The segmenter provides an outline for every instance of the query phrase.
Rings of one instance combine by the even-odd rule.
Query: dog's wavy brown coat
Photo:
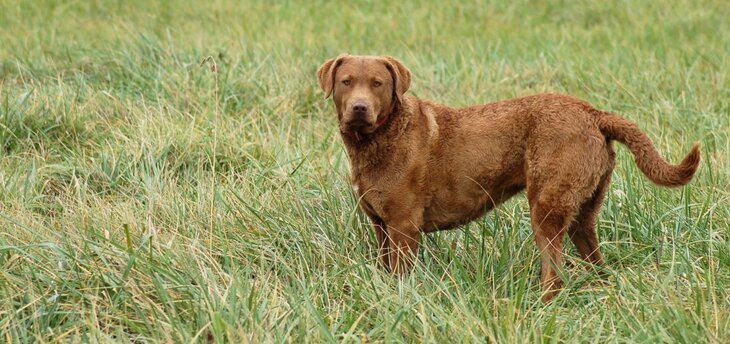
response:
[[[604,264],[594,228],[616,160],[611,141],[623,142],[631,151],[640,170],[654,183],[665,186],[681,186],[691,181],[700,161],[699,145],[695,144],[690,152],[679,165],[670,165],[659,154],[649,139],[634,123],[609,112],[597,110],[585,101],[565,95],[543,94],[457,109],[407,95],[412,75],[405,66],[394,58],[385,56],[354,56],[343,54],[324,63],[318,71],[319,82],[327,97],[333,94],[341,133],[351,162],[353,183],[362,209],[372,221],[384,263],[393,271],[406,271],[411,265],[419,244],[421,233],[453,228],[473,220],[526,188],[536,242],[542,254],[541,282],[545,291],[543,300],[550,301],[562,284],[554,269],[562,265],[563,236],[567,232],[582,258],[594,264]]]

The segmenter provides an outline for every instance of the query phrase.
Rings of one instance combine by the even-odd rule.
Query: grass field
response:
[[[0,0],[0,341],[19,342],[502,342],[681,342],[730,342],[730,20],[728,1],[560,1],[414,2],[358,1],[352,4],[318,1],[193,2]],[[415,272],[401,281],[377,266],[375,238],[349,187],[349,164],[338,133],[333,105],[324,99],[314,75],[319,64],[341,52],[396,55],[414,72],[411,93],[458,107],[547,91],[572,94],[638,122],[668,159],[678,163],[695,141],[702,141],[703,161],[694,182],[680,189],[655,188],[638,170],[628,149],[618,147],[619,161],[599,225],[608,278],[603,282],[580,262],[571,244],[566,245],[568,288],[548,306],[540,302],[539,257],[531,232],[525,198],[522,194],[476,222],[457,230],[427,236]]]

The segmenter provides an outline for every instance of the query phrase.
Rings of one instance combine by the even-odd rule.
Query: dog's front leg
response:
[[[361,208],[370,220],[378,243],[378,253],[379,259],[381,259],[385,268],[390,269],[389,260],[389,252],[388,248],[390,244],[388,235],[387,234],[387,227],[383,219],[378,215],[367,201],[361,199],[360,204]]]
[[[378,255],[386,269],[390,269],[389,260],[389,252],[388,248],[390,244],[390,240],[387,233],[387,227],[382,219],[373,213],[368,211],[365,212],[371,221],[373,229],[375,233],[378,244]]]
[[[391,271],[399,274],[403,274],[409,271],[412,267],[419,248],[422,223],[420,216],[408,216],[406,217],[396,218],[386,221],[387,227],[387,237],[389,244],[386,249],[388,251],[388,258]]]

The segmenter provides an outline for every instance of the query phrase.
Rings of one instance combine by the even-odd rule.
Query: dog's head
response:
[[[411,75],[409,70],[399,61],[389,56],[358,56],[343,54],[336,58],[328,60],[318,69],[319,84],[325,93],[325,98],[333,95],[341,131],[368,134],[372,133],[382,124],[401,101],[404,94],[410,86]]]

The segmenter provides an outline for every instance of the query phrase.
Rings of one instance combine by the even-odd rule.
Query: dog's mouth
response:
[[[372,133],[375,128],[373,123],[371,123],[363,119],[355,119],[350,121],[344,125],[344,131],[347,132],[363,134],[368,134]]]

